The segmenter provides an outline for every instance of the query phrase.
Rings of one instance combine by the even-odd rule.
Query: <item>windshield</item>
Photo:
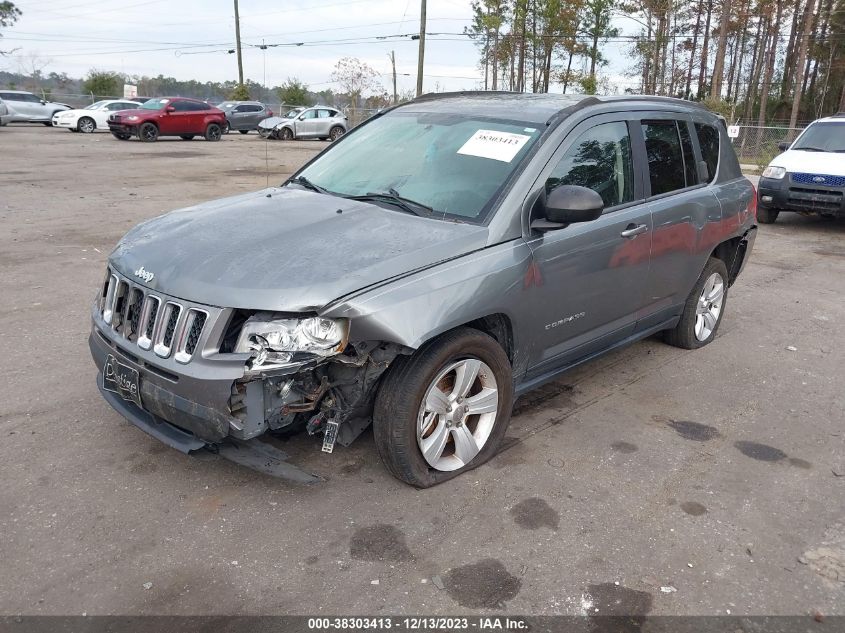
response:
[[[818,122],[810,125],[797,140],[791,148],[793,150],[837,152],[845,152],[845,123],[825,122]]]
[[[141,109],[157,110],[161,109],[171,101],[168,99],[155,98],[157,99],[150,99],[138,107]]]
[[[284,118],[288,118],[289,119],[294,118],[300,113],[304,110],[300,108],[297,109],[291,110],[284,115]]]
[[[89,110],[96,110],[106,105],[109,102],[104,100],[105,101],[102,101],[96,102],[84,108],[84,109]]]
[[[445,214],[480,221],[488,210],[488,205],[514,171],[541,133],[539,129],[518,122],[495,120],[450,113],[417,113],[400,111],[387,114],[367,124],[325,152],[299,174],[315,185],[342,196],[356,196],[394,191],[402,197],[431,208],[436,216]]]

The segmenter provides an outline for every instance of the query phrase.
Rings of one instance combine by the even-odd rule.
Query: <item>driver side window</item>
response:
[[[633,187],[633,169],[630,139],[627,123],[620,121],[601,124],[587,130],[578,137],[566,152],[546,182],[546,190],[547,194],[560,185],[576,185],[586,187],[595,191],[602,197],[606,209],[634,200]]]

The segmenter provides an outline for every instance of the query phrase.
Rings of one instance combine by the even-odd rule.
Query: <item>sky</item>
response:
[[[0,69],[20,72],[46,63],[43,73],[64,72],[73,77],[82,77],[92,68],[134,75],[163,75],[185,80],[220,81],[237,79],[236,56],[227,52],[234,47],[235,36],[233,0],[124,0],[120,2],[99,0],[14,0],[24,14],[14,27],[4,29],[3,49],[19,48],[12,56],[0,58]],[[335,62],[343,56],[358,57],[379,72],[386,91],[392,88],[390,51],[395,50],[399,92],[415,88],[418,44],[407,35],[419,32],[420,0],[239,0],[244,77],[271,87],[295,76],[315,91],[336,87],[330,80]],[[478,70],[478,50],[472,41],[458,34],[471,22],[470,0],[428,0],[426,32],[444,34],[428,36],[425,51],[424,91],[483,88],[483,70]],[[611,51],[607,73],[616,78],[624,69],[624,56]],[[256,47],[263,43],[270,46],[264,51]]]

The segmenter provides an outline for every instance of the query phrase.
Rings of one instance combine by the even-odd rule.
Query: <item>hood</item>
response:
[[[825,152],[811,152],[799,150],[789,150],[771,160],[770,165],[784,168],[790,173],[808,173],[815,174],[845,176],[845,153]]]
[[[260,121],[258,125],[260,127],[269,128],[271,129],[285,122],[292,120],[292,119],[276,116],[271,116],[273,117],[268,117]]]
[[[110,113],[109,117],[116,115],[123,117],[132,115],[146,117],[152,114],[161,112],[161,110],[157,110],[137,108],[137,109],[120,110]]]
[[[293,188],[274,188],[190,207],[149,220],[129,231],[109,257],[112,266],[133,281],[140,281],[134,273],[142,268],[154,277],[144,285],[168,295],[213,306],[286,312],[312,312],[340,297],[379,282],[486,246],[487,227],[419,217],[376,205]]]

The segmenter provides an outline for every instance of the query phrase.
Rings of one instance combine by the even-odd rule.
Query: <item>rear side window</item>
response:
[[[562,185],[575,185],[587,187],[599,193],[607,209],[633,200],[633,171],[629,132],[625,122],[613,122],[598,125],[585,131],[579,136],[561,159],[546,182],[547,193]]]
[[[695,123],[695,129],[698,137],[703,159],[707,165],[709,178],[712,182],[716,174],[719,160],[719,133],[716,127],[708,124]]]
[[[642,128],[646,149],[652,197],[685,188],[686,180],[681,142],[676,121],[659,120],[661,121],[642,121]]]

